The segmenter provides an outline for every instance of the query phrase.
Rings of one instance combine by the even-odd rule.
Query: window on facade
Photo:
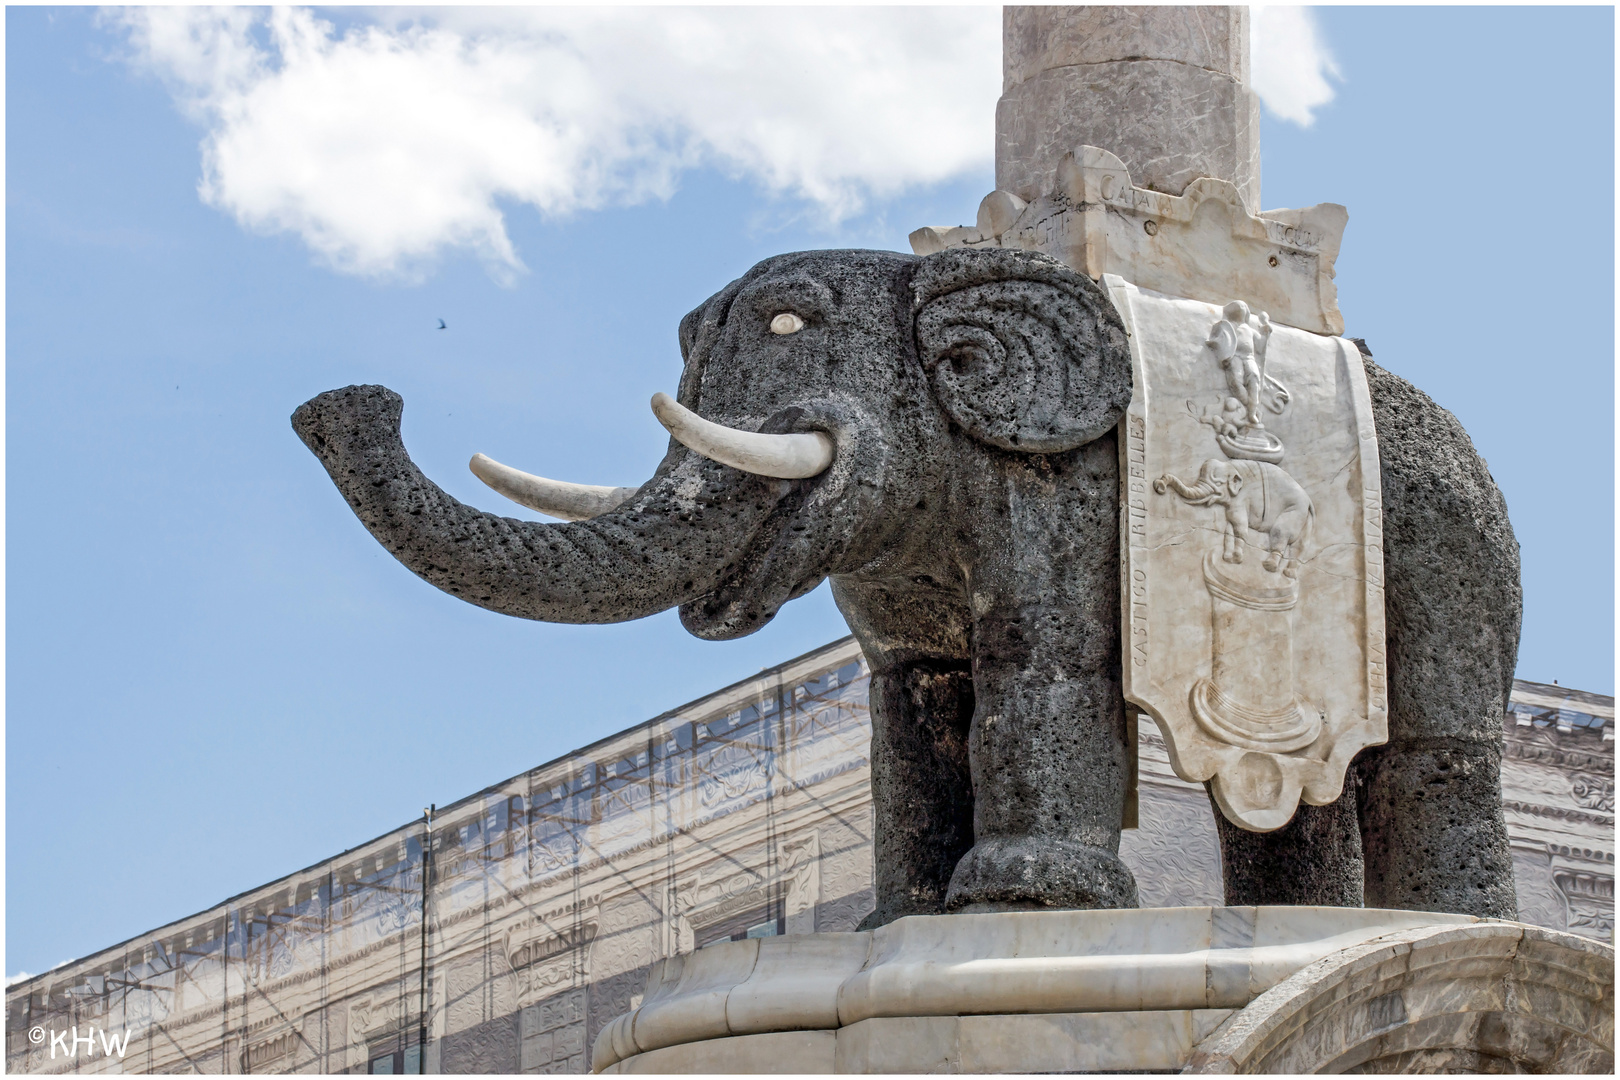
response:
[[[368,1071],[372,1074],[417,1074],[422,1072],[420,1050],[420,1046],[412,1046],[400,1052],[385,1053],[371,1058]]]
[[[695,934],[695,946],[700,948],[726,941],[734,941],[782,935],[786,932],[780,903],[773,902],[750,908],[737,914],[709,924],[697,926]]]
[[[1518,726],[1542,728],[1551,726],[1562,732],[1567,733],[1577,728],[1602,731],[1607,723],[1607,719],[1572,709],[1537,707],[1515,702],[1510,711]]]

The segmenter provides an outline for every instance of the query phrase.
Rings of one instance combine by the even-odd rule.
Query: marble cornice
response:
[[[1552,857],[1595,863],[1612,867],[1615,862],[1615,853],[1611,851],[1604,851],[1548,841],[1545,845],[1548,854]]]
[[[1615,816],[1587,811],[1504,799],[1503,806],[1504,810],[1527,814],[1538,817],[1544,817],[1603,826],[1612,830],[1615,825]]]
[[[1609,749],[1554,745],[1547,740],[1545,732],[1517,737],[1510,731],[1504,741],[1504,756],[1509,759],[1557,766],[1572,770],[1594,771],[1606,776],[1612,776],[1614,771],[1614,758],[1613,743],[1608,744]]]

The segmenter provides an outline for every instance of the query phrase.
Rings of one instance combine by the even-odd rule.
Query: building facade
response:
[[[653,961],[726,939],[854,929],[873,905],[866,666],[854,639],[845,639],[507,781],[332,859],[137,938],[7,988],[7,1066],[10,1072],[489,1072],[582,1073],[599,1028],[637,1003]],[[1613,699],[1521,681],[1507,717],[1503,789],[1523,920],[1610,941],[1614,931]],[[1206,792],[1175,777],[1151,723],[1138,736],[1137,822],[1121,843],[1145,906],[1220,904],[1219,853]]]

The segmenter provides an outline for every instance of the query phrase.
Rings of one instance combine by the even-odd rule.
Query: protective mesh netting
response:
[[[873,906],[867,669],[855,642],[848,638],[439,810],[425,861],[426,823],[421,821],[193,916],[7,989],[8,1072],[586,1072],[596,1032],[637,1003],[652,962],[724,939],[853,929]],[[1507,715],[1502,780],[1522,920],[1606,940],[1613,937],[1613,699],[1521,681]],[[1139,735],[1140,816],[1120,844],[1145,906],[1221,904],[1218,844],[1205,792],[1176,778],[1151,723]]]
[[[426,822],[418,821],[316,866],[14,988],[8,994],[7,1071],[278,1072],[586,1072],[589,1043],[602,1025],[631,1006],[654,960],[721,939],[852,928],[871,907],[867,675],[858,647],[848,639],[498,785],[437,813],[425,862]]]

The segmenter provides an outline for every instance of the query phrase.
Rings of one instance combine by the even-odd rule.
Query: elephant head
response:
[[[1038,453],[1072,449],[1111,429],[1129,396],[1129,377],[1118,320],[1091,282],[1043,256],[1020,252],[948,253],[925,259],[876,251],[820,251],[779,256],[760,263],[684,318],[678,331],[684,366],[676,399],[655,397],[654,409],[675,435],[665,459],[640,489],[588,488],[531,477],[477,455],[471,467],[493,487],[571,524],[525,522],[473,510],[446,494],[414,468],[399,437],[402,400],[386,388],[356,386],[319,395],[294,412],[292,423],[372,534],[413,572],[453,595],[503,614],[556,622],[623,622],[679,605],[684,625],[697,636],[721,640],[758,630],[787,601],[878,559],[932,497],[938,506],[962,464],[948,459],[952,425],[986,447]]]
[[[293,413],[293,425],[371,533],[412,572],[459,598],[508,615],[557,622],[622,622],[675,606],[690,633],[714,640],[749,634],[826,578],[874,666],[873,702],[875,746],[880,918],[943,907],[948,880],[957,907],[977,903],[1134,904],[1134,885],[1117,857],[1119,806],[1083,813],[1063,809],[1087,781],[1072,778],[1052,789],[1030,767],[1123,776],[1123,707],[1118,688],[1118,464],[1113,432],[1132,391],[1123,323],[1092,281],[1040,254],[1003,250],[944,252],[924,258],[876,251],[815,251],[764,260],[684,318],[678,331],[684,364],[676,398],[656,397],[653,408],[675,437],[650,480],[634,491],[557,484],[475,457],[473,471],[519,501],[574,522],[541,524],[476,511],[446,494],[415,469],[400,440],[401,399],[383,387],[351,387],[317,396]],[[1058,885],[1028,881],[1041,836],[1063,848]],[[1108,744],[1094,753],[1042,735],[1046,728],[1083,729],[1089,721]],[[1052,644],[1028,640],[1040,620],[1061,624]],[[1041,690],[1034,683],[1070,669],[1066,688]],[[1007,842],[965,858],[975,836]],[[990,773],[969,776],[968,741]],[[1063,545],[1079,545],[1085,557],[1052,561]]]
[[[1154,481],[1154,490],[1162,495],[1167,489],[1172,490],[1184,500],[1195,505],[1208,505],[1227,501],[1238,496],[1243,487],[1243,477],[1231,462],[1214,458],[1203,461],[1197,481],[1189,485],[1169,473]]]

